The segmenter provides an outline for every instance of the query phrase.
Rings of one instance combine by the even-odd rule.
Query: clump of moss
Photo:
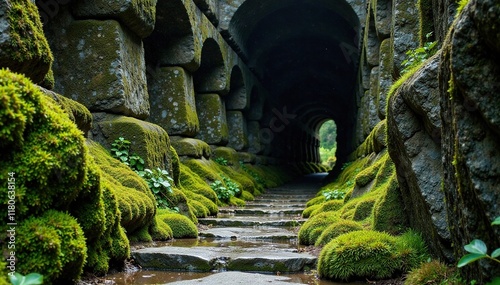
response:
[[[234,206],[240,207],[244,207],[246,204],[247,203],[243,200],[237,197],[233,196],[232,195],[229,199],[229,200],[228,204]]]
[[[194,193],[199,194],[207,198],[213,202],[217,203],[218,201],[217,195],[203,179],[202,176],[197,175],[188,165],[181,163],[180,166],[180,183],[181,187]]]
[[[321,192],[320,195],[313,198],[306,203],[306,207],[310,207],[314,205],[320,204],[326,201],[325,196],[321,195]]]
[[[25,275],[32,272],[36,272],[42,274],[46,283],[61,283],[70,282],[79,278],[87,257],[87,249],[83,232],[76,219],[67,214],[53,210],[49,210],[39,217],[31,217],[21,223],[17,229],[16,257],[23,262],[19,262],[17,269]]]
[[[314,211],[321,207],[321,204],[314,204],[316,205],[312,205],[303,210],[302,215],[303,218],[309,218]]]
[[[327,227],[316,241],[315,246],[322,246],[328,243],[335,238],[343,234],[354,231],[363,230],[363,227],[357,222],[350,220],[341,219]]]
[[[362,199],[359,203],[357,203],[354,209],[354,211],[353,220],[357,221],[361,221],[367,218],[372,214],[372,210],[375,203],[375,198],[370,197],[366,199]]]
[[[198,231],[196,225],[188,218],[182,215],[164,210],[158,210],[158,218],[167,224],[171,229],[173,233],[173,238],[196,238],[198,235]]]
[[[315,210],[311,212],[310,217],[312,217],[320,213],[325,212],[332,211],[336,211],[340,209],[343,205],[343,200],[332,200],[328,201],[319,205]]]
[[[358,278],[362,278],[379,279],[391,277],[397,270],[399,266],[399,261],[396,254],[396,238],[388,234],[374,231],[355,231],[340,236],[333,240],[324,247],[320,255],[318,265],[318,273],[323,278],[338,280],[352,280]]]
[[[155,240],[161,241],[165,241],[169,240],[173,238],[173,233],[171,228],[157,215],[156,214],[155,219],[156,222],[152,225],[150,230],[152,239]]]
[[[304,223],[300,229],[298,235],[299,243],[305,245],[314,245],[316,241],[322,233],[324,229],[325,229],[330,225],[338,220],[339,218],[337,214],[333,212],[323,212],[311,218]]]
[[[449,267],[445,264],[437,260],[433,260],[431,261],[422,263],[420,267],[414,269],[406,276],[405,285],[421,285],[419,284],[438,285],[444,284],[453,285],[462,285],[463,283],[458,277],[454,269]]]
[[[245,201],[251,201],[255,200],[255,198],[253,194],[247,191],[243,190],[241,194],[240,198]]]

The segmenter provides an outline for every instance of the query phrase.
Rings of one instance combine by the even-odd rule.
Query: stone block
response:
[[[228,130],[226,118],[226,113],[224,103],[218,94],[196,94],[196,107],[198,116],[200,123],[200,131],[195,137],[202,140],[211,145],[218,145],[225,146],[228,142]]]
[[[217,0],[194,0],[194,2],[197,6],[210,21],[215,27],[217,27],[219,22],[219,1]]]
[[[371,66],[375,66],[379,65],[379,52],[380,42],[376,33],[375,27],[369,24],[369,28],[365,44],[366,49],[366,53],[367,63]]]
[[[259,154],[262,150],[262,148],[260,140],[260,125],[258,121],[250,121],[247,123],[248,143],[248,152],[256,154]]]
[[[238,152],[238,161],[245,163],[255,164],[256,160],[256,155],[252,153],[246,152]]]
[[[151,107],[150,116],[148,120],[163,127],[171,135],[177,135],[190,137],[194,137],[200,128],[196,107],[192,76],[181,67],[164,67],[158,69],[151,73],[148,73],[148,89],[150,97]]]
[[[372,7],[374,13],[375,19],[375,25],[378,36],[381,40],[389,37],[391,32],[392,14],[392,0],[374,0]]]
[[[170,136],[170,140],[173,147],[176,151],[179,156],[186,156],[194,158],[201,158],[203,157],[207,159],[211,156],[211,149],[207,143],[203,141],[197,139],[181,137],[177,136]]]
[[[417,48],[420,44],[419,31],[420,27],[419,22],[419,14],[416,3],[415,1],[399,0],[393,0],[393,12],[394,14],[391,35],[393,39],[393,53],[394,67],[397,71],[401,70],[401,64],[406,57],[406,53],[408,50]]]
[[[6,67],[15,72],[24,74],[31,79],[34,83],[38,83],[42,82],[49,71],[53,60],[51,51],[43,31],[38,10],[33,1],[27,0],[19,0],[17,1],[0,1],[0,67]]]
[[[238,111],[227,111],[227,122],[229,134],[230,133],[228,146],[233,148],[238,151],[245,150],[248,146],[248,139],[247,126],[245,118],[242,112]]]
[[[246,90],[244,86],[241,86],[235,89],[234,91],[231,87],[231,90],[225,100],[227,110],[243,110],[248,108],[249,104],[249,98],[247,94]]]
[[[66,36],[61,44],[63,48],[54,65],[54,76],[58,79],[55,86],[55,91],[83,104],[92,112],[110,112],[143,119],[149,116],[149,100],[147,90],[143,45],[140,38],[121,26],[117,21],[111,20],[104,21],[90,20],[74,21],[69,27]]]
[[[136,154],[144,159],[146,167],[151,169],[156,168],[166,169],[172,174],[172,166],[169,157],[170,142],[168,134],[164,129],[157,125],[130,117],[103,113],[94,113],[94,123],[91,131],[92,139],[100,143],[108,149],[110,149],[113,142],[121,136],[131,142],[130,150],[130,154]]]
[[[117,19],[121,22],[141,38],[144,38],[151,34],[155,26],[156,10],[156,0],[80,0],[74,2],[73,9],[74,15],[79,18],[98,18]]]

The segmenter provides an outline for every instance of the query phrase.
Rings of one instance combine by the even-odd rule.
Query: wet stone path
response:
[[[217,217],[198,219],[205,229],[199,232],[199,240],[189,243],[174,243],[167,246],[142,248],[132,252],[133,259],[144,269],[158,271],[143,271],[143,278],[145,272],[153,272],[151,278],[165,274],[170,280],[157,280],[153,283],[134,282],[130,284],[242,284],[250,282],[254,284],[336,284],[327,282],[311,283],[312,276],[305,277],[304,272],[315,268],[317,258],[305,252],[299,247],[296,233],[298,228],[305,220],[300,217],[307,201],[314,197],[321,185],[321,181],[327,174],[310,174],[282,186],[268,190],[253,201],[249,201],[244,208],[222,207]]]

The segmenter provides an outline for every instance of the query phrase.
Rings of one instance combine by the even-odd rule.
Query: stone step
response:
[[[277,204],[281,203],[283,204],[296,203],[300,203],[305,204],[310,199],[288,199],[285,201],[286,200],[273,199],[261,198],[257,198],[254,200],[254,204],[255,202],[262,203],[270,203]]]
[[[183,247],[165,246],[167,247],[147,248],[136,250],[131,253],[134,259],[142,268],[147,269],[183,271],[199,271],[203,272],[218,271],[232,271],[280,273],[295,272],[300,272],[314,267],[318,258],[306,253],[299,253],[294,249],[276,249],[271,247],[263,249],[259,248],[227,247],[197,247],[187,248]]]
[[[168,284],[175,285],[225,285],[248,284],[250,280],[252,285],[268,285],[271,283],[274,285],[302,285],[307,283],[299,281],[287,276],[272,274],[274,275],[268,274],[255,273],[235,272],[228,271],[224,272],[220,272],[212,274],[208,276],[190,280],[176,281],[172,282],[168,282]],[[311,282],[306,284],[312,284]]]
[[[300,194],[281,194],[273,192],[272,193],[266,194],[261,195],[256,197],[256,199],[262,198],[267,199],[277,199],[281,200],[296,199],[310,199],[315,196]]]
[[[298,203],[284,204],[279,203],[275,204],[271,203],[263,203],[251,201],[247,201],[246,204],[245,208],[269,208],[278,209],[297,208],[304,208],[306,204],[302,203]]]
[[[213,238],[217,240],[224,240],[265,241],[289,241],[297,239],[297,235],[293,232],[289,230],[283,228],[269,227],[254,227],[250,228],[232,227],[226,227],[222,228],[212,228],[198,232],[200,237],[209,238]]]
[[[223,208],[219,209],[219,214],[245,215],[256,215],[261,216],[265,215],[274,216],[280,216],[289,215],[287,216],[296,215],[301,215],[304,209],[303,207],[301,208],[276,208],[272,209],[254,208]]]
[[[237,216],[239,217],[225,218],[199,218],[198,222],[203,225],[210,225],[216,227],[252,227],[256,226],[279,227],[294,227],[303,224],[306,220],[301,218],[291,219],[282,219],[280,216],[276,217],[270,216],[263,220],[262,217],[246,216]]]

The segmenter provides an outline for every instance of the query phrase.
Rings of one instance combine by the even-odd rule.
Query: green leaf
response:
[[[484,254],[480,254],[472,253],[464,256],[459,260],[457,266],[458,268],[462,267],[479,259],[484,258],[488,255]]]
[[[500,216],[496,217],[495,220],[490,224],[493,225],[500,225]]]
[[[27,275],[26,274],[24,282],[21,284],[26,285],[34,285],[43,284],[43,277],[41,274],[35,273],[31,273]]]
[[[496,258],[500,256],[500,248],[495,249],[491,254],[491,257],[494,258]]]
[[[473,241],[466,245],[464,247],[465,250],[471,253],[480,254],[486,254],[487,252],[487,247],[485,243],[481,240],[477,239],[474,239]]]

